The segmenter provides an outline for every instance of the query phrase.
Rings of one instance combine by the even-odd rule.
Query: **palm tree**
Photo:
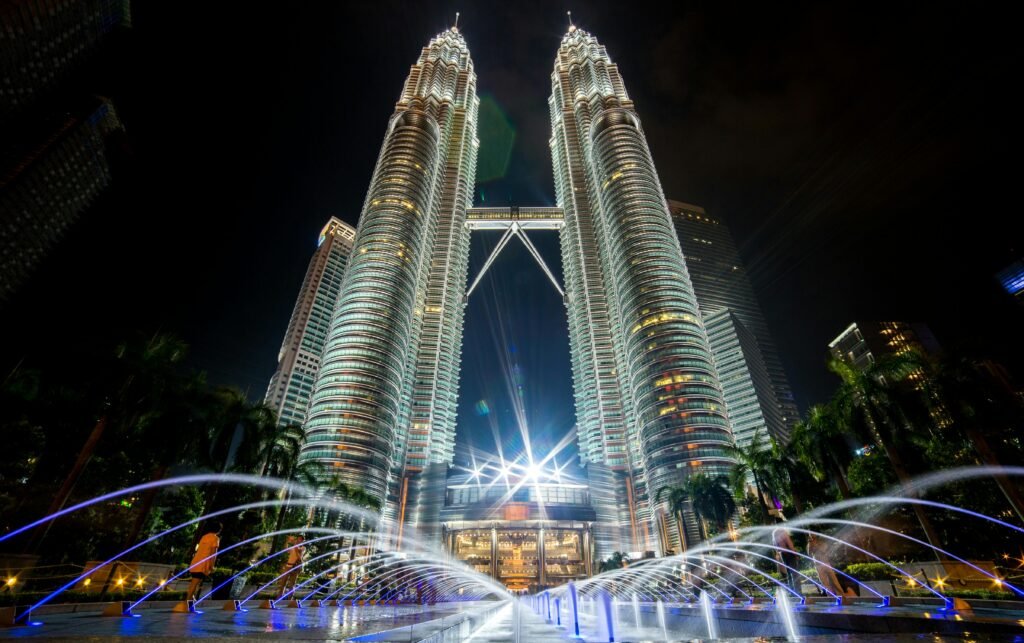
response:
[[[962,357],[947,357],[929,363],[925,376],[922,380],[922,388],[933,414],[939,414],[949,421],[943,428],[943,440],[961,439],[969,443],[982,463],[995,467],[1002,467],[1007,456],[1013,461],[1013,456],[1021,457],[1018,445],[1020,427],[1024,424],[1024,409],[1012,391],[1005,388],[982,365]],[[1024,501],[1016,484],[1004,474],[995,474],[993,478],[1020,520],[1024,521]],[[1004,458],[998,457],[997,452],[1003,454]]]
[[[900,452],[895,443],[895,437],[902,433],[908,436],[914,434],[916,427],[908,420],[911,414],[904,405],[905,397],[895,390],[895,386],[907,380],[911,375],[921,373],[921,359],[912,353],[888,356],[881,359],[862,371],[838,359],[830,359],[828,368],[840,377],[842,383],[833,398],[836,410],[848,427],[855,429],[860,428],[884,451],[900,484],[906,486],[911,482],[911,475]],[[913,503],[912,508],[928,542],[934,547],[940,546],[940,538],[920,505]]]
[[[599,567],[599,572],[611,571],[622,568],[627,566],[630,561],[629,556],[624,552],[614,552],[610,557],[600,562]]]
[[[258,475],[283,478],[287,479],[291,470],[297,462],[301,448],[304,443],[304,433],[300,425],[292,423],[278,427],[273,435],[263,446],[262,465]]]
[[[795,455],[819,481],[829,479],[834,483],[844,499],[850,499],[852,495],[846,473],[850,460],[850,449],[844,439],[849,433],[844,425],[834,404],[830,403],[812,406],[808,411],[806,420],[796,423],[791,434],[790,445]]]
[[[684,517],[686,512],[689,508],[689,496],[685,488],[681,486],[671,487],[666,486],[659,489],[655,496],[655,502],[658,503],[665,501],[676,522],[677,531],[679,535],[681,547],[684,552],[687,548],[685,522]]]
[[[173,388],[178,377],[178,372],[188,347],[179,339],[170,335],[157,333],[145,341],[133,340],[123,342],[117,346],[110,362],[100,369],[99,396],[95,423],[47,510],[47,515],[57,512],[65,505],[108,429],[129,433],[136,427],[140,417],[160,407],[162,398],[168,390]],[[36,530],[28,541],[27,550],[36,549],[52,523],[47,523]]]
[[[702,528],[704,540],[709,538],[708,524],[715,528],[716,533],[726,528],[729,520],[736,513],[736,504],[734,499],[727,489],[728,481],[727,476],[712,476],[701,472],[688,477],[683,485],[691,499],[694,512]]]
[[[676,516],[678,528],[681,535],[685,533],[682,517],[688,502],[697,519],[702,540],[707,540],[709,536],[708,524],[714,527],[716,532],[726,528],[729,520],[736,512],[736,502],[728,489],[729,479],[724,475],[714,476],[702,473],[689,475],[681,487],[663,487],[656,492],[655,501],[659,503],[664,496]]]
[[[765,480],[771,476],[770,472],[772,456],[771,450],[761,448],[760,429],[754,433],[749,444],[743,448],[734,444],[727,447],[727,454],[736,460],[736,464],[731,470],[729,476],[734,495],[742,499],[746,494],[747,479],[753,478],[758,500],[764,509],[766,515],[771,515],[771,510],[765,499],[774,490],[767,485]]]
[[[180,378],[176,385],[168,389],[161,405],[138,419],[138,455],[152,461],[152,473],[149,480],[156,482],[165,478],[174,466],[184,464],[193,464],[201,460],[203,449],[209,438],[209,426],[206,422],[205,394],[206,382],[203,373]],[[148,520],[156,499],[162,489],[155,487],[143,493],[134,525],[127,535],[124,542],[126,547],[135,542]]]

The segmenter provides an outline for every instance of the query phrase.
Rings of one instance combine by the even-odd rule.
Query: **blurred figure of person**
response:
[[[779,570],[785,580],[787,585],[797,594],[801,594],[800,585],[795,572],[799,563],[799,557],[796,553],[796,547],[791,538],[787,530],[783,528],[778,528],[772,531],[774,544],[778,549],[775,550],[776,559],[780,562]]]
[[[841,582],[831,564],[829,553],[829,544],[823,539],[818,537],[814,534],[808,534],[807,552],[814,560],[815,569],[820,582],[828,591],[840,596],[855,596],[856,594]]]
[[[302,535],[292,535],[286,541],[286,549],[288,549],[288,554],[282,571],[286,574],[281,578],[278,595],[278,599],[283,598],[295,585],[302,568],[305,552],[304,539]]]
[[[191,574],[191,581],[185,596],[186,600],[195,600],[203,582],[211,576],[215,565],[216,555],[219,549],[222,526],[221,522],[213,522],[208,524],[206,533],[202,536],[197,545],[195,554],[188,569]]]

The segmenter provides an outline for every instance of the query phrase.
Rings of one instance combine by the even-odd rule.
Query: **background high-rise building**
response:
[[[6,0],[0,4],[0,63],[0,120],[5,120],[14,114],[23,112],[48,93],[62,86],[71,74],[95,54],[104,39],[120,26],[130,26],[129,0],[68,0],[64,1]]]
[[[310,262],[279,353],[277,368],[270,381],[264,401],[277,412],[280,425],[303,424],[331,321],[331,317],[339,295],[344,271],[352,251],[356,229],[333,216],[320,233],[316,249]]]
[[[65,1],[7,0],[0,3],[0,195],[0,302],[7,300],[30,275],[78,217],[111,181],[110,139],[124,130],[111,101],[91,95],[106,70],[93,61],[118,27],[131,25],[128,0],[69,0]]]
[[[46,254],[62,237],[79,216],[110,182],[111,174],[107,145],[110,135],[123,129],[113,105],[108,100],[94,100],[80,110],[69,114],[57,121],[39,124],[20,136],[19,143],[8,139],[8,163],[0,168],[0,302],[8,299],[29,276]]]
[[[784,425],[780,413],[769,373],[755,336],[745,326],[735,313],[728,308],[704,317],[710,344],[726,404],[735,442],[742,448],[748,446],[757,439],[761,446],[769,436],[779,438],[770,428]]]
[[[732,441],[722,396],[696,299],[641,124],[618,69],[596,37],[571,25],[556,54],[549,105],[552,130],[551,142],[557,202],[565,210],[562,240],[578,429],[582,459],[620,470],[625,476],[634,520],[645,524],[653,516],[659,550],[684,548],[699,537],[695,518],[688,511],[682,531],[663,511],[653,512],[653,500],[660,489],[682,484],[691,472],[725,473],[733,464],[725,449]]]
[[[882,322],[858,321],[851,324],[829,344],[829,350],[832,356],[860,370],[865,370],[884,356],[891,355],[902,355],[913,349],[923,355],[935,355],[941,351],[940,345],[926,324],[896,321]]]
[[[1016,299],[1017,302],[1024,305],[1024,258],[1013,262],[1001,270],[996,274],[996,278],[1005,291]]]
[[[763,410],[767,433],[778,441],[785,442],[788,438],[790,426],[800,417],[778,352],[733,239],[727,227],[716,217],[709,216],[701,207],[669,199],[668,203],[676,233],[682,248],[701,312],[706,319],[727,309],[731,311],[742,325],[753,335],[774,390],[774,404],[777,411]],[[748,351],[751,355],[755,350],[751,347]]]

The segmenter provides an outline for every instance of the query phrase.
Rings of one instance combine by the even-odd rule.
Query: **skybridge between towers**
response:
[[[528,251],[544,272],[554,287],[563,298],[563,302],[568,303],[568,299],[562,287],[546,264],[536,248],[525,233],[531,230],[561,230],[564,225],[564,214],[562,209],[557,207],[527,207],[512,206],[503,208],[497,207],[471,208],[467,210],[465,227],[470,231],[484,230],[493,231],[505,231],[464,296],[464,303],[468,303],[468,299],[493,263],[514,236],[519,238]]]

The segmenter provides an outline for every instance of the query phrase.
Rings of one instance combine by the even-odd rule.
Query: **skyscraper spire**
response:
[[[458,24],[460,13],[461,12],[456,12],[455,17],[454,23],[452,27],[452,31],[458,32]]]
[[[571,11],[567,11],[568,23],[569,23],[568,30],[570,32],[572,32],[576,30],[576,28],[573,22],[571,14]]]
[[[450,462],[453,454],[458,368],[461,351],[462,289],[446,289],[447,278],[466,280],[469,235],[463,224],[473,191],[477,146],[476,127],[478,104],[475,74],[466,41],[451,28],[432,38],[412,67],[387,128],[360,217],[351,258],[332,317],[305,424],[306,441],[300,458],[325,465],[325,477],[366,490],[389,510],[396,506],[392,499],[403,471],[433,462]]]
[[[581,458],[620,470],[634,482],[639,508],[631,518],[634,533],[649,518],[658,518],[653,501],[660,488],[680,485],[692,471],[723,473],[733,465],[726,452],[731,437],[719,383],[693,289],[641,124],[616,65],[595,37],[571,25],[556,55],[550,102],[552,130],[551,146],[558,204],[564,209],[563,247],[578,249],[575,253],[565,253],[565,288],[570,299],[569,323]],[[674,520],[660,519],[653,532],[669,534],[667,541],[659,537],[661,551],[682,549],[699,536],[695,516],[689,514],[681,530]]]

